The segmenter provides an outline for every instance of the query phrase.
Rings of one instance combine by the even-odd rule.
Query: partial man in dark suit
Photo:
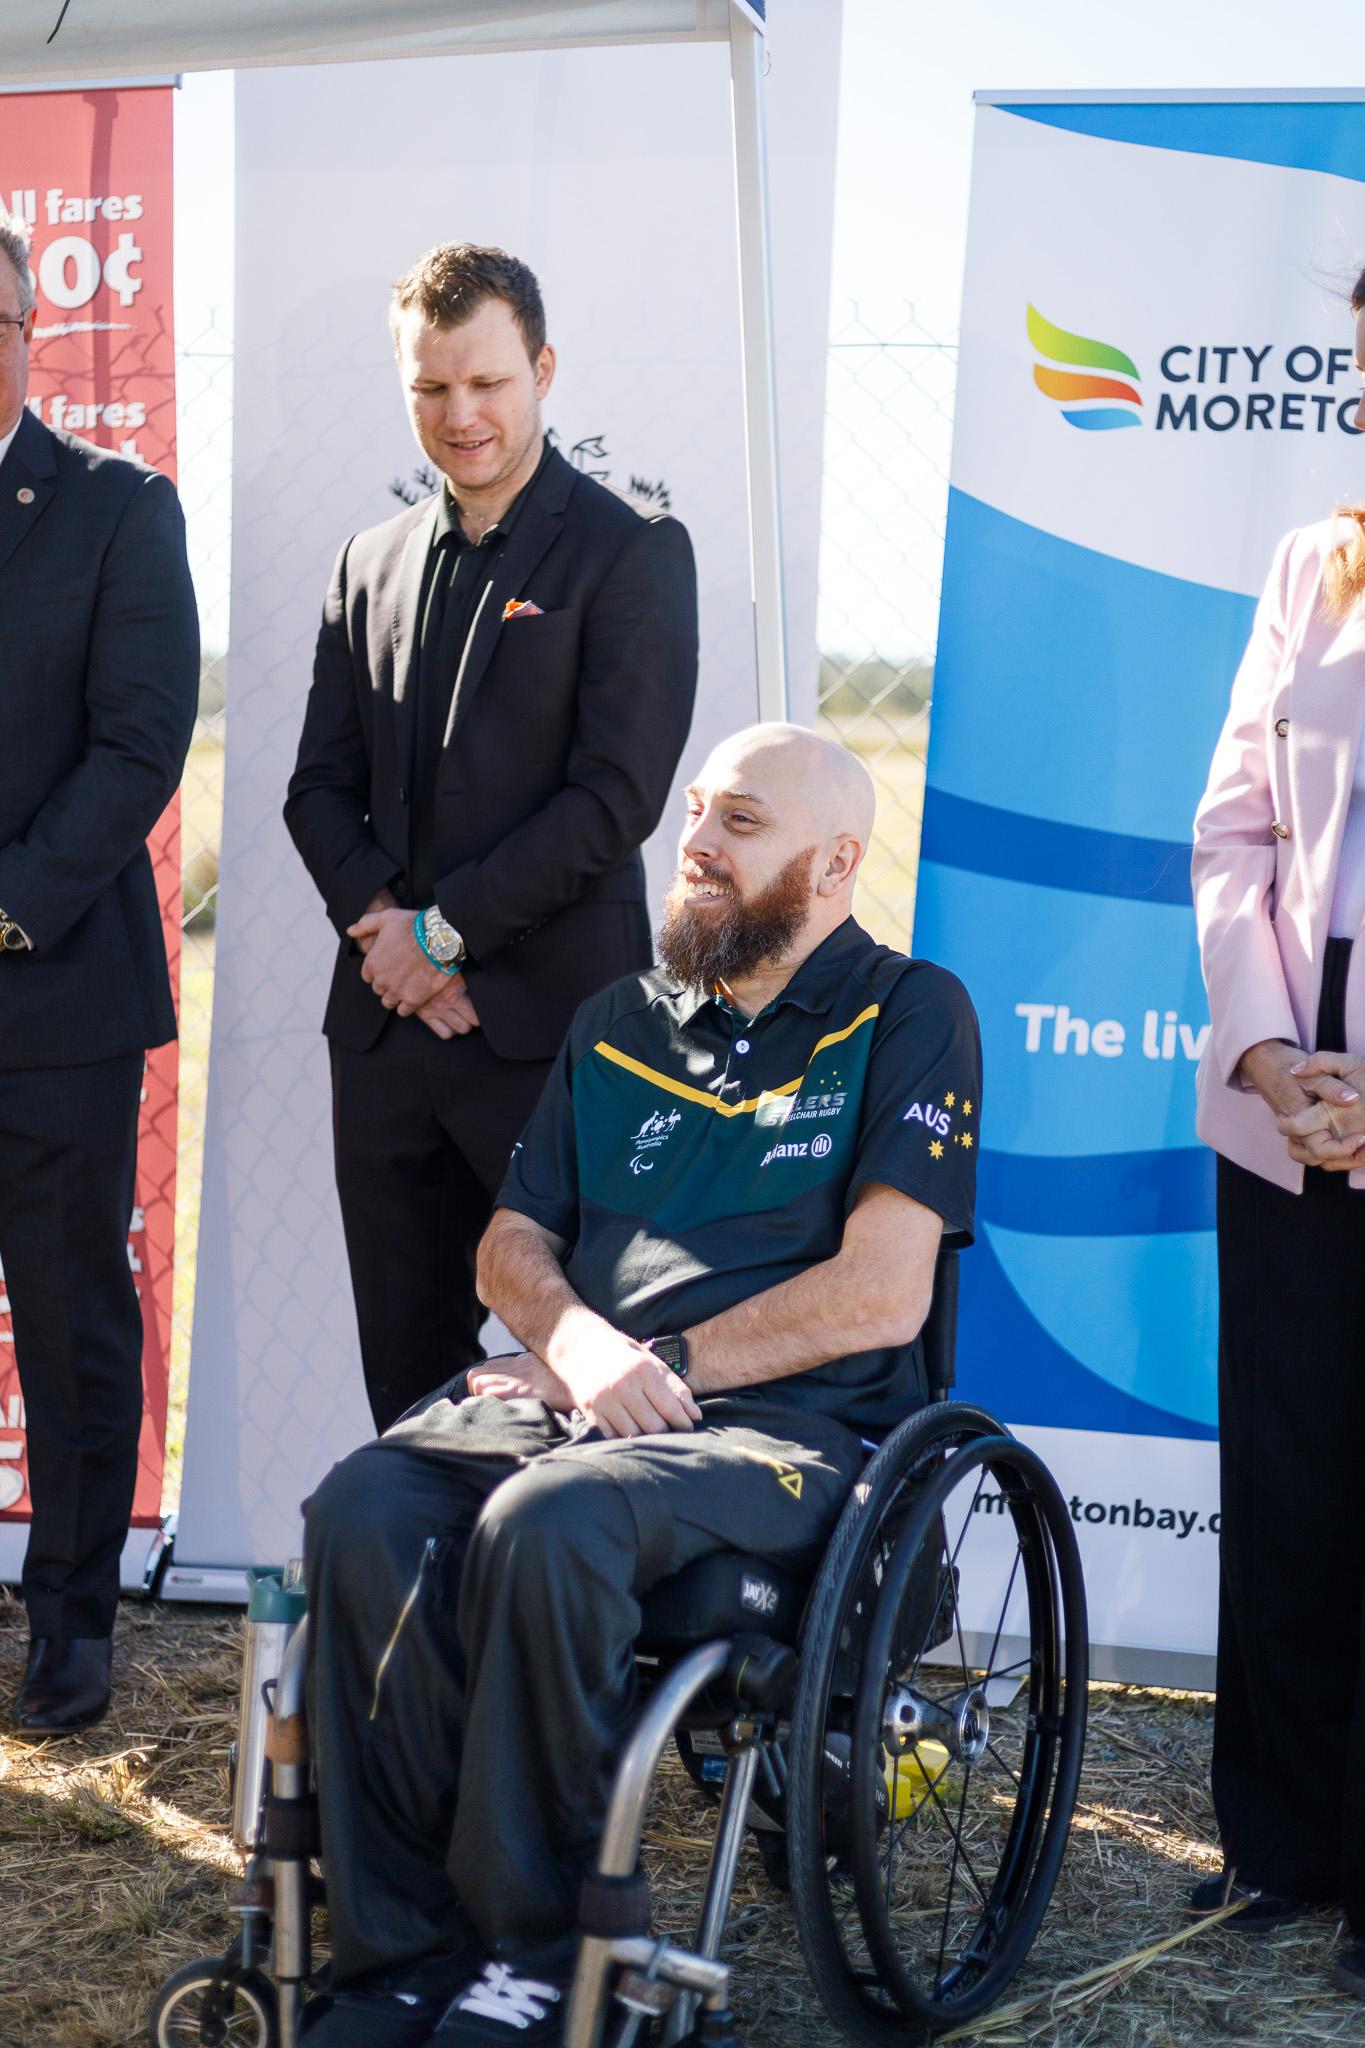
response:
[[[164,476],[45,427],[25,405],[35,301],[25,225],[0,210],[0,1250],[26,1412],[32,1524],[22,1583],[32,1642],[13,1712],[19,1728],[52,1735],[91,1725],[108,1708],[111,1637],[135,1479],[142,1408],[142,1321],[128,1255],[144,1052],[175,1037],[176,1023],[147,837],[180,781],[198,698],[199,634],[178,497]]]
[[[540,410],[556,369],[537,281],[524,264],[496,249],[444,243],[426,254],[396,285],[390,314],[400,375],[417,442],[444,481],[436,496],[344,544],[327,593],[300,749],[284,816],[341,939],[324,1024],[332,1062],[336,1170],[370,1404],[380,1432],[435,1386],[482,1359],[474,1255],[510,1156],[579,1002],[653,957],[640,846],[658,822],[690,725],[698,659],[695,572],[686,530],[572,469],[544,437]]]

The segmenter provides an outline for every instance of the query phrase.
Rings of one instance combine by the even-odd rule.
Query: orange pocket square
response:
[[[530,600],[509,600],[503,610],[502,618],[504,622],[519,617],[543,616],[543,609]]]

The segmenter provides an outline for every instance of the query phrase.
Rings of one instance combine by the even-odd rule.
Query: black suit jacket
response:
[[[157,894],[145,840],[178,785],[193,726],[198,691],[199,635],[179,501],[169,480],[146,467],[48,429],[26,410],[0,472],[0,907],[24,928],[35,950],[0,957],[0,1070],[84,1064],[168,1042],[176,1029]]]
[[[579,1001],[615,977],[649,963],[650,945],[640,845],[657,824],[690,725],[697,665],[696,587],[690,540],[677,520],[653,517],[552,454],[531,486],[486,587],[462,658],[435,786],[436,901],[469,947],[468,987],[492,1050],[515,1060],[553,1057]],[[331,1041],[355,1052],[370,1049],[389,1018],[361,975],[362,956],[343,934],[384,884],[410,899],[409,828],[414,746],[419,593],[438,500],[431,499],[344,545],[327,594],[298,759],[284,817],[342,939],[323,1027]],[[540,615],[503,617],[512,602],[535,603]]]

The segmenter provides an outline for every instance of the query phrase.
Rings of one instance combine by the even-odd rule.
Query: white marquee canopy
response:
[[[759,717],[785,718],[789,703],[778,481],[775,372],[763,101],[763,37],[766,0],[64,0],[4,0],[0,10],[0,90],[104,81],[126,83],[187,71],[573,47],[728,40],[730,45],[751,550]]]
[[[0,12],[0,75],[9,83],[42,84],[159,72],[528,48],[725,39],[734,10],[754,29],[761,28],[765,0],[228,0],[67,0],[6,0]]]

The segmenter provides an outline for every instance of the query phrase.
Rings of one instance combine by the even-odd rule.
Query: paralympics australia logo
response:
[[[1049,359],[1033,364],[1034,383],[1044,396],[1058,404],[1063,419],[1072,427],[1088,431],[1105,431],[1141,425],[1143,400],[1139,388],[1140,374],[1134,361],[1118,347],[1068,331],[1051,323],[1030,303],[1027,308],[1027,331],[1037,355]]]
[[[636,1176],[652,1170],[656,1162],[650,1155],[667,1142],[681,1121],[681,1112],[673,1110],[666,1114],[655,1112],[646,1118],[632,1140],[632,1152],[628,1163],[630,1172]]]

